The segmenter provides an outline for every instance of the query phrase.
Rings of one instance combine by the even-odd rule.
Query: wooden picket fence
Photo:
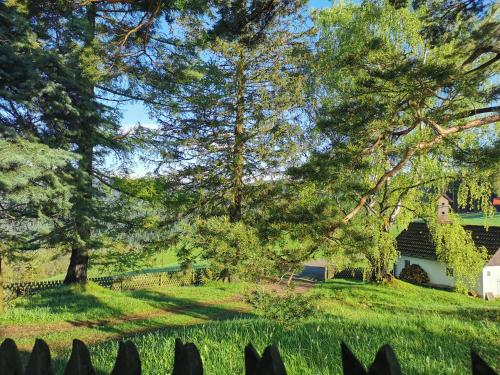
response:
[[[114,290],[128,290],[172,286],[179,286],[199,284],[204,280],[205,270],[202,266],[191,270],[183,271],[176,269],[159,272],[142,273],[125,275],[90,278],[88,280],[106,288]],[[3,298],[4,302],[9,302],[19,297],[32,295],[47,290],[59,288],[64,286],[63,280],[56,280],[52,281],[3,283]]]
[[[25,368],[22,364],[20,354],[14,341],[6,338],[0,346],[0,375],[53,375],[50,350],[47,344],[43,340],[37,339]],[[344,375],[402,375],[401,367],[395,353],[390,345],[384,345],[378,351],[372,364],[366,369],[347,346],[346,343],[341,343],[341,356]],[[244,350],[245,375],[287,375],[286,369],[278,349],[272,345],[266,348],[261,356],[250,343]],[[203,375],[203,364],[197,347],[192,343],[184,343],[179,339],[175,339],[174,360],[172,375]],[[141,375],[141,360],[137,349],[131,341],[121,342],[111,375]],[[89,350],[83,342],[75,339],[73,345],[71,354],[65,368],[64,375],[95,375],[96,371],[93,367]],[[471,349],[471,374],[476,375],[498,375],[476,352]]]

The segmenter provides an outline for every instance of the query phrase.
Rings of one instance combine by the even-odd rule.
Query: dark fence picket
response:
[[[95,375],[96,372],[92,365],[91,360],[90,352],[86,346],[82,341],[75,339],[73,343],[71,355],[64,372],[64,375]]]
[[[286,375],[287,373],[284,365],[278,350],[274,345],[266,347],[261,358],[252,345],[249,343],[245,349],[245,375]]]
[[[46,342],[40,339],[36,339],[34,347],[32,351],[25,371],[25,375],[52,375],[53,373],[51,359],[50,350]]]
[[[113,369],[110,375],[141,375],[141,363],[140,359],[139,354],[134,344],[130,341],[122,342],[124,341],[120,342],[116,361]]]
[[[4,340],[0,347],[0,374],[5,375],[22,375],[22,366],[19,352],[17,346],[13,340],[8,338]]]
[[[341,344],[341,354],[343,370],[344,375],[366,375],[367,373],[364,367],[343,341]]]
[[[471,353],[472,373],[474,375],[497,375],[497,373],[478,355],[475,351],[471,349]]]
[[[197,348],[193,343],[189,343],[183,344],[181,340],[177,338],[175,341],[174,363],[172,375],[203,375],[203,366],[202,362],[201,357]]]
[[[53,375],[50,351],[48,346],[43,340],[37,339],[34,346],[24,373],[22,367],[18,349],[14,341],[6,338],[0,346],[0,375]],[[384,345],[378,351],[373,362],[367,370],[343,341],[341,347],[342,366],[344,375],[401,375],[402,373],[398,359],[390,345]],[[266,347],[261,357],[252,345],[248,344],[245,349],[245,375],[287,375],[286,368],[277,347],[273,345]],[[184,343],[179,339],[175,340],[174,364],[172,375],[203,375],[203,363],[197,347],[192,343]],[[120,342],[115,363],[111,375],[141,375],[141,361],[136,346],[130,341]],[[92,365],[90,352],[84,343],[78,340],[74,340],[71,354],[63,375],[95,375],[96,372]],[[498,375],[475,351],[471,350],[471,375]]]
[[[400,375],[402,374],[399,363],[395,354],[393,350],[390,346],[386,344],[379,349],[376,356],[374,361],[370,367],[368,371],[368,375]]]

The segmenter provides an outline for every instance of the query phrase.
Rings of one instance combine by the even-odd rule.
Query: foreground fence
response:
[[[43,340],[37,339],[26,366],[23,370],[20,354],[14,341],[6,338],[0,346],[0,375],[53,375],[50,350],[48,346]],[[343,375],[402,375],[400,365],[392,348],[388,345],[382,346],[377,353],[373,362],[367,370],[346,345],[341,343],[341,352],[343,371]],[[250,343],[244,350],[245,375],[287,375],[286,369],[279,352],[275,345],[268,346],[261,356]],[[203,364],[197,347],[191,343],[182,343],[180,339],[175,339],[174,362],[172,375],[203,375]],[[130,341],[120,343],[114,366],[111,375],[141,375],[141,361],[136,346]],[[84,343],[78,340],[74,340],[71,354],[63,375],[95,375],[96,372],[92,365],[90,352]],[[478,354],[471,350],[471,374],[476,375],[498,375]]]
[[[192,285],[201,283],[204,277],[205,268],[199,267],[194,269],[186,271],[181,271],[177,269],[160,272],[155,272],[125,275],[91,278],[87,279],[103,287],[115,290],[127,290],[149,288],[171,286],[175,286]],[[19,297],[32,295],[42,291],[59,288],[64,286],[63,280],[57,280],[53,281],[26,282],[10,283],[3,283],[3,301],[9,302]]]

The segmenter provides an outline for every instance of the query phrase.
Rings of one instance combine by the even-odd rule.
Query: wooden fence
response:
[[[170,286],[178,286],[200,284],[204,278],[205,268],[198,267],[189,271],[171,270],[160,272],[141,273],[115,276],[110,276],[91,278],[87,279],[103,287],[115,290],[126,290],[150,288]],[[19,297],[32,295],[41,291],[59,288],[64,286],[63,280],[56,280],[52,281],[25,282],[7,283],[3,283],[3,301],[9,302]]]
[[[48,346],[43,340],[37,339],[25,368],[21,361],[20,354],[14,341],[6,338],[0,346],[0,375],[53,375],[50,350]],[[382,346],[377,353],[373,362],[367,370],[343,342],[341,348],[343,375],[402,375],[400,365],[392,348],[388,345]],[[278,349],[272,345],[266,348],[261,356],[250,343],[244,350],[245,375],[287,375],[286,369]],[[182,343],[180,339],[175,339],[174,360],[172,375],[203,375],[203,364],[197,347],[191,343]],[[137,349],[131,341],[120,343],[114,366],[111,375],[141,375],[141,360]],[[74,340],[71,354],[65,368],[64,375],[95,375],[96,372],[92,365],[90,352],[84,343],[78,340]],[[476,375],[498,375],[478,354],[471,350],[471,374]]]

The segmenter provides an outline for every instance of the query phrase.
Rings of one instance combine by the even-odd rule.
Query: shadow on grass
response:
[[[53,362],[58,374],[62,372],[70,356],[71,346],[63,347],[58,342],[58,337],[77,338],[89,345],[99,342],[114,341],[138,334],[168,329],[177,329],[183,326],[204,323],[208,321],[229,319],[237,317],[249,317],[253,315],[243,310],[238,306],[232,306],[235,300],[201,302],[195,298],[185,298],[165,295],[160,291],[146,290],[128,291],[126,296],[139,300],[147,309],[143,312],[127,315],[123,308],[115,307],[112,300],[106,300],[106,295],[94,296],[89,293],[85,293],[85,289],[66,288],[57,292],[51,291],[38,295],[26,304],[24,308],[35,309],[41,306],[49,309],[48,314],[61,314],[61,327],[57,327],[57,322],[51,324],[51,331],[43,330],[43,321],[39,322],[40,331],[26,332],[16,337],[33,338],[33,344],[37,336],[48,342],[53,354]],[[30,352],[22,351],[22,362],[26,365]],[[16,339],[15,325],[14,330],[6,336]],[[75,336],[72,332],[72,327],[85,329],[79,329]],[[90,311],[92,314],[83,314]]]
[[[75,313],[84,313],[88,316],[94,315],[117,315],[123,313],[123,310],[115,306],[105,303],[95,295],[91,294],[94,288],[101,288],[91,284],[84,286],[79,285],[48,290],[27,298],[28,302],[23,307],[28,310],[35,310],[43,308],[45,314],[54,315],[61,315]],[[43,316],[39,318],[43,321]]]

